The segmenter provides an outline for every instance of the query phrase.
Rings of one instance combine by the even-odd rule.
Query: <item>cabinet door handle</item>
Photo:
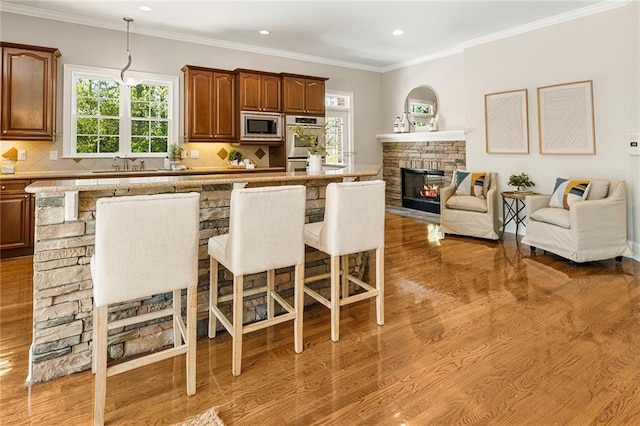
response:
[[[24,198],[29,198],[29,195],[25,195]]]
[[[1,189],[4,190],[6,189],[6,186],[2,185]]]

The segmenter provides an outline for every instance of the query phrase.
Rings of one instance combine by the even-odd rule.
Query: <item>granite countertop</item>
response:
[[[31,180],[44,179],[70,179],[75,178],[80,179],[87,178],[91,179],[111,177],[123,178],[121,177],[175,176],[213,174],[244,173],[252,173],[284,171],[284,167],[262,167],[253,169],[222,167],[195,167],[185,170],[169,170],[159,169],[128,171],[100,170],[92,171],[88,170],[76,171],[67,170],[53,171],[17,172],[13,174],[4,174],[0,175],[0,180],[12,180],[27,179]]]
[[[264,169],[246,170],[225,169],[214,172],[200,171],[196,169],[189,170],[193,173],[178,172],[171,175],[160,176],[155,172],[151,172],[146,176],[131,176],[131,172],[127,172],[127,177],[122,177],[122,173],[113,177],[103,173],[92,173],[90,178],[84,175],[75,179],[43,180],[34,182],[25,189],[29,193],[44,193],[74,191],[87,191],[120,189],[170,187],[188,188],[205,185],[258,182],[288,182],[316,180],[339,177],[346,178],[372,177],[378,175],[381,169],[380,165],[357,164],[344,167],[325,166],[321,172],[298,172],[268,171]],[[37,177],[29,177],[29,179],[37,179]],[[48,175],[46,179],[52,179]]]

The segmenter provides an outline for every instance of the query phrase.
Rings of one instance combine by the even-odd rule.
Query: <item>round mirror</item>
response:
[[[409,114],[411,122],[417,131],[423,130],[427,130],[427,125],[430,119],[436,115],[437,111],[437,96],[435,91],[429,86],[425,85],[423,86],[419,86],[410,91],[405,100],[405,111]]]

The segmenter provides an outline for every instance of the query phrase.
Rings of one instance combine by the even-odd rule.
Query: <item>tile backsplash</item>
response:
[[[61,171],[81,171],[110,169],[112,164],[112,158],[94,158],[76,159],[62,158],[62,143],[60,138],[58,142],[28,141],[0,141],[0,153],[11,157],[19,150],[26,150],[26,161],[16,161],[15,166],[16,172]],[[228,152],[232,149],[238,150],[243,154],[243,158],[248,158],[259,167],[268,167],[268,147],[254,146],[232,146],[227,143],[186,143],[182,146],[188,154],[193,150],[199,151],[198,159],[194,159],[187,157],[181,162],[188,167],[222,167],[228,164],[226,158],[220,152]],[[148,168],[163,168],[163,158],[145,158],[145,162]],[[57,151],[58,160],[50,160],[50,151]]]

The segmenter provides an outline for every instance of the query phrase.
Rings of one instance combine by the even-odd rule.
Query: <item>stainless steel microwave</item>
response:
[[[250,112],[241,112],[241,140],[248,141],[281,141],[283,137],[282,132],[282,114],[278,113]]]

